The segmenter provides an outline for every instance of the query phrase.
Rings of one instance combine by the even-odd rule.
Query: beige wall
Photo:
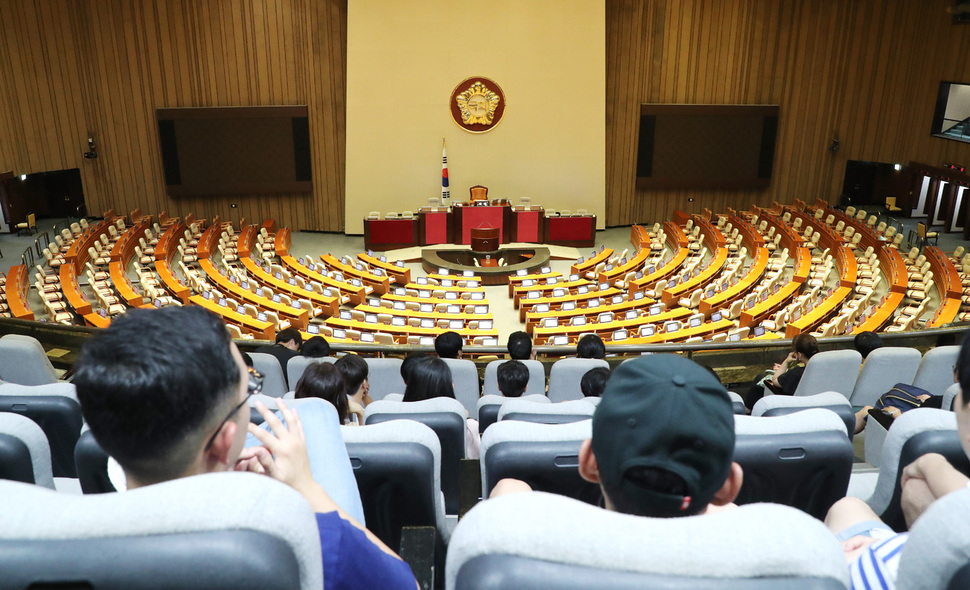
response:
[[[598,215],[601,228],[605,221],[605,0],[496,0],[485,3],[449,0],[410,0],[404,3],[381,0],[349,0],[347,37],[346,232],[362,233],[362,217],[370,210],[391,211],[414,210],[440,195],[440,158],[442,137],[447,138],[452,200],[467,200],[469,186],[486,184],[491,198],[531,197],[533,203],[559,209],[585,208]],[[461,129],[450,119],[449,98],[457,83],[471,76],[489,77],[502,87],[508,102],[502,122],[486,134],[472,134]]]

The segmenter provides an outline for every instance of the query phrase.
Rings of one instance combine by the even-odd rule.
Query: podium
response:
[[[452,238],[454,243],[467,245],[471,243],[471,230],[486,225],[499,230],[498,242],[508,244],[511,240],[512,208],[509,204],[493,205],[456,204],[452,208]],[[494,249],[499,249],[497,245]]]
[[[500,245],[500,232],[499,228],[491,227],[479,227],[470,229],[470,236],[471,248],[473,252],[493,252],[498,250]]]

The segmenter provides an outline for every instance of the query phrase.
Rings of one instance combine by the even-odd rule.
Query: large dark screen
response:
[[[281,107],[226,107],[158,109],[157,113],[160,141],[167,192],[171,195],[203,195],[278,192],[306,192],[312,189],[308,119],[306,106]]]

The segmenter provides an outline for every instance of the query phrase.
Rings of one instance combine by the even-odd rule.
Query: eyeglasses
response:
[[[238,404],[237,404],[219,424],[219,427],[209,440],[204,448],[205,452],[210,449],[215,439],[223,424],[230,420],[249,400],[252,396],[260,393],[262,389],[264,380],[264,376],[253,368],[249,368],[248,373],[247,396]]]

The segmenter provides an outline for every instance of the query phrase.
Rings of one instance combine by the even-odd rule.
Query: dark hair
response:
[[[884,346],[881,337],[877,334],[871,331],[866,331],[860,333],[854,337],[854,348],[861,354],[864,359],[874,350]]]
[[[232,342],[224,323],[219,317],[197,305],[146,310],[134,309],[116,319],[99,335],[86,342],[75,368],[74,383],[84,417],[97,441],[108,454],[116,459],[127,472],[146,485],[179,477],[185,472],[227,411],[238,402],[237,393],[241,378],[240,368],[232,353]]]
[[[410,373],[416,363],[426,358],[430,358],[429,353],[409,353],[402,362],[400,369],[402,379],[407,385]]]
[[[244,361],[244,362],[248,368],[252,368],[254,367],[254,363],[252,359],[252,358],[248,352],[241,352],[241,355]]]
[[[970,401],[970,330],[964,334],[961,343],[961,347],[958,356],[956,369],[958,382],[959,382],[961,391],[960,396],[964,405],[967,406]]]
[[[295,387],[295,395],[296,399],[316,397],[328,401],[336,408],[339,418],[340,424],[344,424],[347,418],[349,405],[347,397],[347,387],[341,372],[332,363],[320,362],[308,365]]]
[[[523,331],[517,331],[510,334],[507,345],[508,352],[511,358],[517,360],[525,360],[530,358],[532,351],[532,340],[528,333]]]
[[[300,350],[302,356],[310,358],[321,358],[330,356],[331,351],[330,346],[324,337],[318,335],[310,338],[303,344]]]
[[[627,470],[624,475],[625,479],[632,481],[640,487],[657,493],[681,496],[686,494],[687,490],[686,483],[682,477],[672,472],[660,468],[647,466],[633,466]],[[692,510],[673,514],[665,511],[657,510],[653,504],[645,505],[640,501],[625,497],[620,488],[615,488],[604,480],[600,480],[604,495],[609,498],[615,510],[620,513],[639,516],[664,518],[680,516],[696,515],[707,506],[696,507]]]
[[[429,356],[416,362],[411,370],[405,391],[403,401],[408,402],[419,401],[441,397],[455,398],[451,371],[447,364],[441,359]]]
[[[594,334],[587,334],[580,339],[577,345],[577,356],[580,358],[602,359],[606,356],[605,346],[601,338]]]
[[[526,390],[529,380],[530,374],[529,369],[525,364],[518,360],[509,360],[498,365],[497,370],[497,377],[498,387],[504,397],[520,397]]]
[[[440,358],[447,358],[456,359],[462,348],[462,341],[461,337],[457,332],[449,331],[441,334],[436,338],[434,344],[436,352]]]
[[[699,365],[700,366],[707,370],[713,377],[717,379],[718,383],[722,383],[721,379],[717,372],[711,367],[710,366],[698,363]]]
[[[354,354],[347,354],[337,360],[334,365],[342,374],[347,387],[347,394],[352,396],[358,391],[364,380],[368,378],[369,368],[365,360],[358,355]]]
[[[584,396],[589,397],[600,397],[606,386],[611,374],[610,369],[605,367],[597,367],[586,372],[582,377],[580,387]]]
[[[298,348],[302,345],[302,334],[296,328],[288,328],[281,330],[276,333],[275,342],[279,344],[285,343],[291,341],[295,341]]]
[[[792,342],[792,350],[802,354],[807,358],[811,358],[815,354],[819,352],[818,343],[814,336],[805,333],[795,336]]]

